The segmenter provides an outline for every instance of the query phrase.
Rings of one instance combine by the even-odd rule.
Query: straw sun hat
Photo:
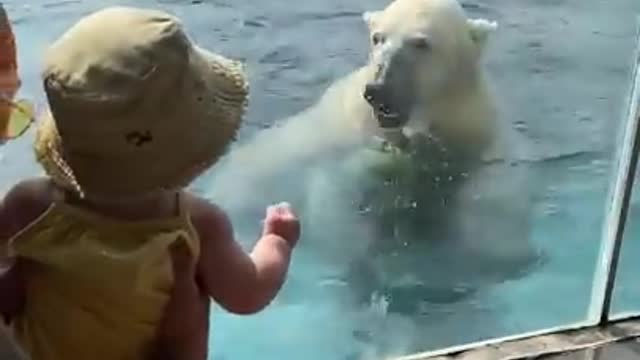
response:
[[[174,189],[186,186],[219,158],[236,135],[248,100],[248,82],[239,63],[201,49],[189,40],[178,19],[164,12],[124,7],[112,7],[94,13],[79,21],[51,46],[46,55],[43,81],[51,112],[40,124],[36,134],[35,147],[36,157],[48,174],[57,184],[85,195],[109,199],[141,196],[163,189]]]

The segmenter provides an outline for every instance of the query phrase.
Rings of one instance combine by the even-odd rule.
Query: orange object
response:
[[[0,2],[0,96],[6,101],[0,101],[0,139],[7,138],[7,134],[9,126],[9,121],[14,108],[7,100],[13,100],[20,86],[20,80],[18,74],[17,57],[15,37],[6,11]]]
[[[2,71],[11,70],[17,70],[17,61],[15,39],[8,16],[4,7],[0,3],[0,49],[2,50],[0,58],[0,68]]]

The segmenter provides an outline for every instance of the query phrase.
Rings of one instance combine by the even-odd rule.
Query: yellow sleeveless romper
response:
[[[25,311],[12,321],[14,337],[33,360],[140,360],[146,357],[152,343],[173,283],[173,275],[168,246],[177,241],[186,241],[195,256],[199,255],[199,241],[184,205],[183,196],[178,194],[179,213],[175,217],[158,220],[125,222],[103,216],[59,201],[52,204],[44,214],[11,240],[11,246],[16,255],[31,262],[26,278],[27,296]]]

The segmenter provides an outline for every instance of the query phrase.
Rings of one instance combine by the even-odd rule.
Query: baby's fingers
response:
[[[286,218],[290,218],[295,217],[293,210],[291,206],[288,202],[282,202],[276,205],[276,211],[281,217]]]
[[[176,277],[176,279],[181,278],[192,278],[195,274],[195,262],[192,254],[186,242],[179,239],[171,244],[169,249],[171,257],[174,274]]]
[[[278,212],[278,210],[277,205],[271,205],[266,208],[266,218],[270,218],[277,214]]]

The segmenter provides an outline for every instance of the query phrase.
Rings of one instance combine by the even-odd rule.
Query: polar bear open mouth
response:
[[[377,120],[380,127],[385,129],[402,127],[406,123],[406,119],[402,119],[400,112],[395,111],[387,105],[383,103],[379,103],[375,101],[373,97],[365,94],[364,97],[371,107]]]

